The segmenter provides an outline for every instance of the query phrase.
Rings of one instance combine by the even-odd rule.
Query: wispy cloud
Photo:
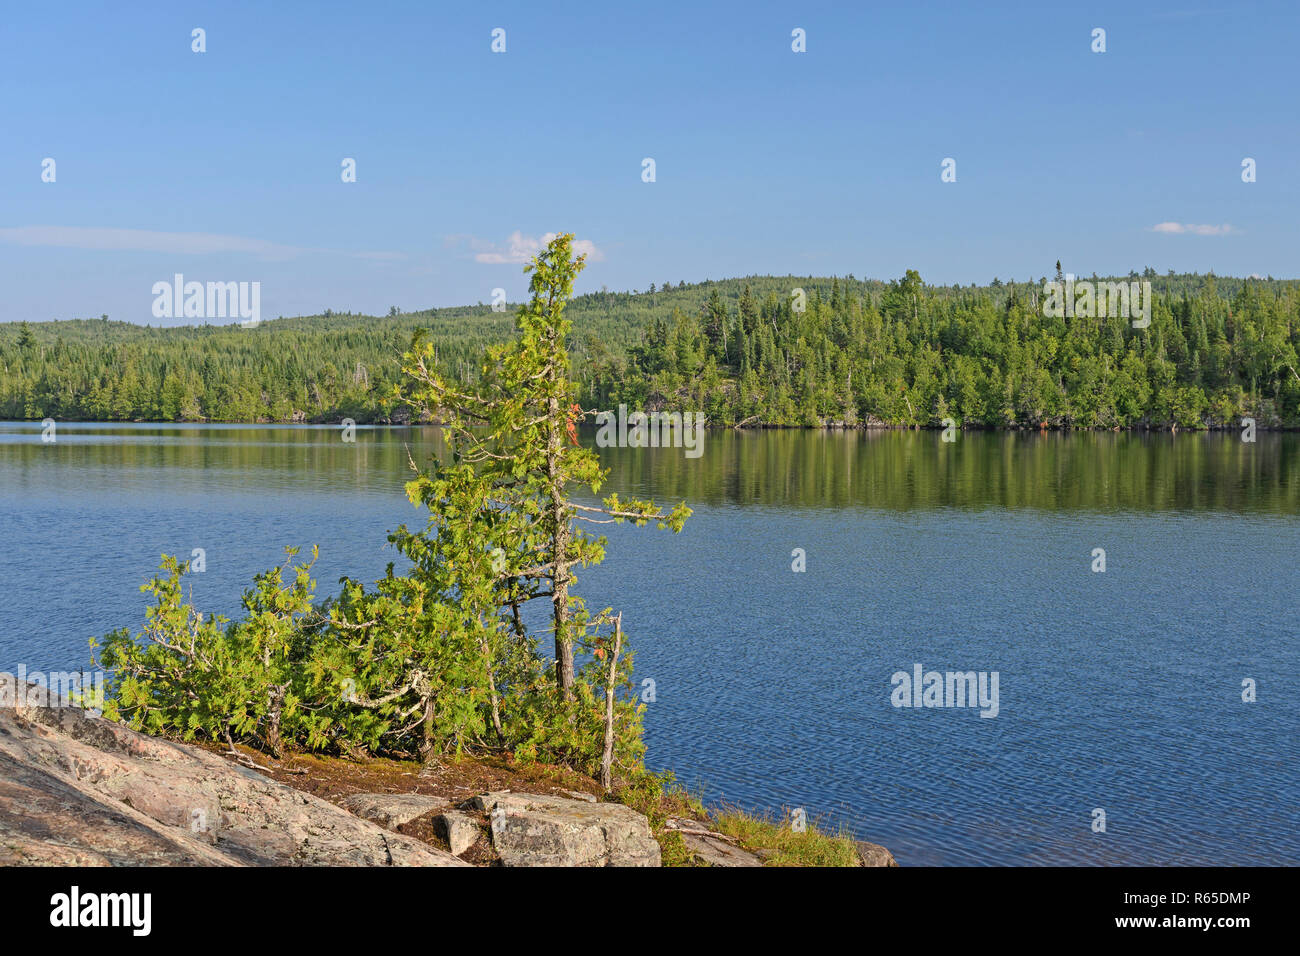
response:
[[[265,260],[284,260],[311,254],[329,254],[362,259],[397,260],[406,258],[402,254],[393,252],[349,251],[292,246],[259,239],[219,234],[191,232],[171,232],[113,228],[54,226],[24,226],[0,229],[0,241],[27,246],[50,247],[113,251],[138,251],[202,255],[224,253],[239,253],[253,255]]]
[[[1181,223],[1170,221],[1160,223],[1152,227],[1152,231],[1159,233],[1172,234],[1186,234],[1202,236],[1211,236],[1226,235],[1239,232],[1227,223],[1220,225]]]
[[[466,244],[474,254],[475,262],[487,264],[525,264],[536,256],[558,234],[553,232],[545,234],[538,238],[526,236],[517,230],[508,239],[504,248],[493,242],[469,236],[458,236],[448,237],[448,244]],[[605,256],[591,240],[575,239],[573,243],[574,253],[586,255],[588,262],[602,261]]]

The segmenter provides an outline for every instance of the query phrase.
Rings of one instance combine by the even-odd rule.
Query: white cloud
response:
[[[265,240],[228,235],[191,232],[170,232],[114,228],[51,226],[0,227],[0,241],[27,246],[51,247],[115,251],[138,251],[202,255],[220,253],[247,253],[266,260],[284,260],[307,254],[324,253],[364,259],[403,259],[403,255],[391,252],[339,251],[284,245]]]
[[[1172,222],[1163,222],[1153,226],[1151,231],[1168,234],[1187,234],[1203,236],[1226,235],[1237,231],[1230,224],[1215,225]]]
[[[545,234],[539,238],[526,237],[517,229],[508,239],[507,247],[503,249],[492,242],[471,237],[452,237],[456,240],[468,241],[476,262],[487,264],[503,264],[510,263],[525,264],[535,257],[558,234],[553,232]],[[572,244],[573,252],[587,256],[589,263],[604,260],[604,255],[591,240],[575,239]]]

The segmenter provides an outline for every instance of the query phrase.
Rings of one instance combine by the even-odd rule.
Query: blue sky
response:
[[[893,278],[914,267],[928,282],[963,283],[1049,275],[1057,258],[1078,275],[1144,268],[1296,277],[1300,186],[1300,5],[1285,3],[890,4],[742,3],[266,3],[10,4],[0,41],[0,321],[99,316],[151,323],[152,285],[182,272],[189,281],[260,281],[263,318],[333,310],[375,312],[487,301],[497,286],[517,300],[527,288],[518,260],[547,232],[572,231],[595,250],[579,291],[762,273]],[[357,160],[357,183],[340,181],[344,157]],[[1257,160],[1257,182],[1241,182],[1242,158]],[[943,158],[956,159],[957,182],[940,182]],[[490,52],[493,28],[506,29],[506,53]],[[791,30],[806,30],[807,53],[791,52]],[[642,158],[655,158],[656,182],[641,182]],[[193,28],[206,30],[206,53],[191,52]],[[1091,52],[1095,27],[1106,29],[1106,53]],[[40,181],[45,157],[56,160],[56,182]]]

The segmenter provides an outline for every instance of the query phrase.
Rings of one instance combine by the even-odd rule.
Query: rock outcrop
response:
[[[856,845],[861,866],[874,867],[898,867],[899,865],[888,849],[878,844],[862,841],[858,841]]]
[[[343,799],[339,804],[345,809],[364,819],[375,823],[387,829],[394,829],[435,809],[447,807],[449,802],[439,797],[414,793],[361,793]]]
[[[501,790],[484,793],[453,807],[456,797],[416,793],[356,793],[335,804],[279,782],[209,750],[149,736],[69,706],[48,706],[32,685],[20,685],[16,702],[13,678],[0,673],[0,865],[181,865],[462,866],[498,862],[509,867],[661,866],[661,852],[646,816],[622,804],[598,802],[594,795],[576,791],[545,795]],[[763,866],[766,851],[750,852],[704,821],[669,818],[665,829],[677,832],[698,863],[726,867]],[[887,848],[866,842],[856,844],[862,866],[898,866]],[[451,854],[440,849],[434,837],[449,845]]]
[[[12,677],[0,674],[0,698],[13,706],[0,706],[0,865],[184,865],[467,866],[451,855],[412,838],[390,832],[339,807],[279,783],[203,749],[150,737],[71,707],[28,705],[30,684],[15,697]]]
[[[629,807],[620,804],[598,803],[555,796],[505,792],[481,794],[467,802],[466,808],[488,813],[492,846],[505,866],[661,866],[661,854],[646,817]]]
[[[759,856],[739,846],[704,822],[669,817],[665,823],[665,829],[680,834],[686,849],[706,865],[719,867],[760,867],[765,864]]]
[[[452,854],[459,857],[476,844],[482,835],[482,830],[477,819],[469,814],[456,811],[450,811],[434,818],[434,828],[437,835],[447,842]]]

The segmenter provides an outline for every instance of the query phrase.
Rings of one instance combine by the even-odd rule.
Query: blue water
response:
[[[709,800],[785,816],[792,808],[886,846],[908,864],[1297,864],[1300,860],[1299,637],[1294,610],[1300,577],[1295,436],[1266,436],[1258,450],[1201,435],[1146,441],[1090,436],[1025,439],[972,435],[961,450],[938,448],[938,434],[842,435],[767,433],[712,439],[698,463],[672,449],[610,450],[611,490],[688,500],[696,510],[682,535],[616,526],[604,565],[579,574],[590,607],[620,607],[636,653],[637,678],[655,681],[646,719],[649,766],[670,769]],[[330,428],[60,425],[56,443],[42,445],[37,424],[0,424],[0,577],[9,587],[0,611],[0,669],[78,669],[88,663],[87,637],[141,623],[146,600],[138,590],[164,553],[206,552],[207,572],[189,577],[199,607],[232,612],[254,573],[277,562],[283,544],[320,545],[319,592],[328,594],[341,574],[372,578],[396,555],[383,544],[386,530],[419,517],[402,495],[407,447],[419,458],[436,444],[425,430],[361,430],[351,446]],[[977,708],[894,708],[890,675],[923,669],[998,672],[999,715],[982,719]],[[1105,574],[1089,569],[1097,546],[1107,551]],[[1257,682],[1258,702],[1241,701],[1246,678]],[[806,572],[790,570],[795,548],[806,551]],[[1106,831],[1093,833],[1093,810],[1105,810]]]

